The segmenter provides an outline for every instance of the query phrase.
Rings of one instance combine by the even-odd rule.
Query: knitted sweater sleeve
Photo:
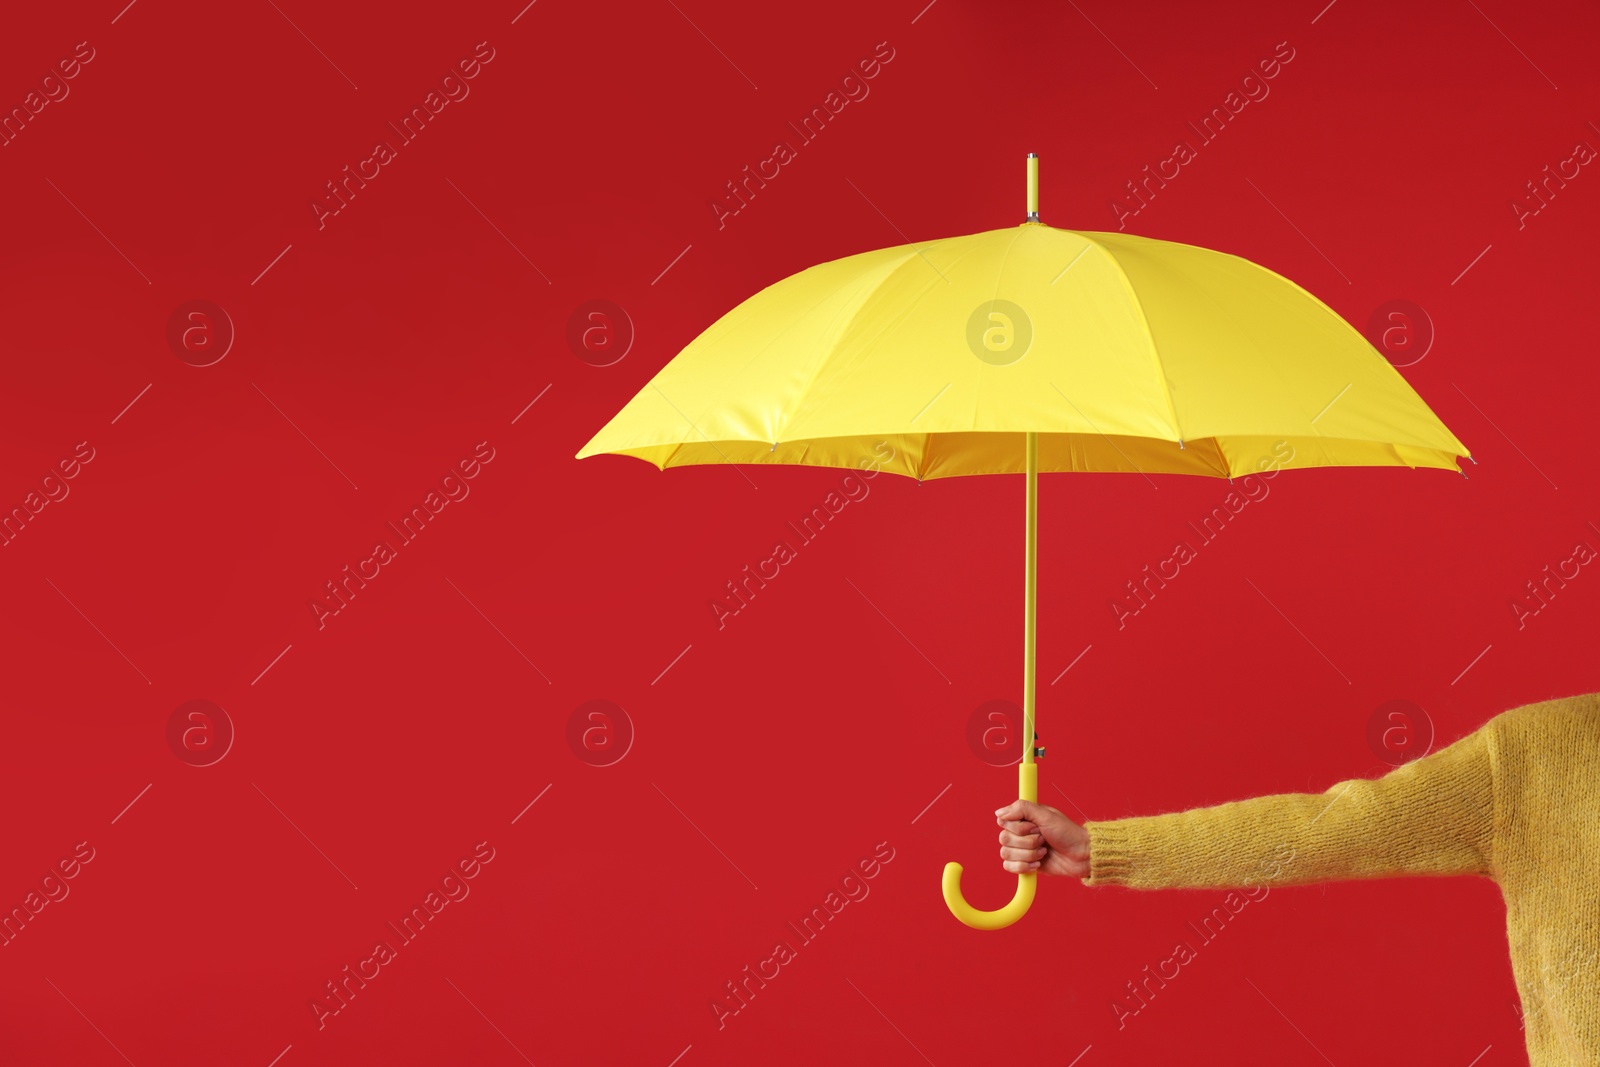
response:
[[[1180,812],[1085,823],[1090,845],[1090,874],[1082,880],[1088,885],[1116,884],[1136,888],[1224,888],[1266,883],[1284,885],[1408,875],[1494,875],[1493,839],[1495,795],[1490,756],[1490,723],[1446,747],[1397,768],[1378,778],[1343,780],[1322,793],[1268,795]]]

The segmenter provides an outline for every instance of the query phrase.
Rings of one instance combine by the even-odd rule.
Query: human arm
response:
[[[1275,794],[1167,814],[1087,822],[1080,828],[1054,809],[1032,806],[1045,825],[1028,818],[1017,804],[1002,810],[1002,854],[1008,870],[1035,870],[1079,876],[1088,885],[1118,884],[1134,888],[1221,888],[1263,883],[1286,885],[1391,876],[1493,874],[1494,789],[1490,750],[1490,724],[1446,747],[1376,778],[1343,780],[1322,793]],[[1008,832],[1018,841],[1029,846],[1007,845]],[[1004,828],[1009,820],[1023,833]]]

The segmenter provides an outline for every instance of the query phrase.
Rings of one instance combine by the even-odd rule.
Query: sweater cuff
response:
[[[1124,821],[1084,822],[1089,839],[1089,852],[1090,874],[1080,880],[1086,885],[1128,884],[1133,873],[1133,851],[1131,847],[1131,829]]]

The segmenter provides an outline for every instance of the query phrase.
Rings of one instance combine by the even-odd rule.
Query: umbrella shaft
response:
[[[1033,763],[1036,744],[1035,731],[1035,682],[1036,648],[1038,468],[1038,448],[1037,433],[1029,431],[1026,435],[1026,540],[1025,563],[1025,641],[1023,707],[1024,718],[1023,735],[1023,761],[1025,765]]]

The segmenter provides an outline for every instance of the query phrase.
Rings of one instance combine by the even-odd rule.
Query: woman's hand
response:
[[[1011,805],[996,812],[997,822],[1002,828],[999,838],[1004,869],[1012,873],[1038,872],[1048,874],[1087,877],[1089,873],[1089,838],[1086,830],[1055,808],[1019,799]]]

